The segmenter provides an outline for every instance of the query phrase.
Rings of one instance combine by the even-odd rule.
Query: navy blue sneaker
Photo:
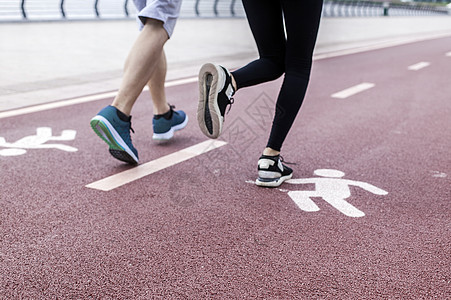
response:
[[[174,132],[183,129],[187,125],[188,121],[188,116],[182,110],[176,111],[174,109],[175,107],[171,105],[168,113],[161,115],[154,115],[153,120],[153,132],[154,130],[153,139],[156,140],[169,140],[174,136]]]
[[[123,120],[119,117],[117,108],[111,106],[107,106],[100,111],[95,117],[91,119],[90,124],[95,133],[108,144],[110,154],[117,159],[132,164],[138,164],[138,152],[134,147],[131,140],[130,131],[134,132],[131,126],[131,116],[127,122]]]

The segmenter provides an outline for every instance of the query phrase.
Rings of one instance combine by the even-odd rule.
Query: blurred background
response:
[[[0,21],[49,20],[76,20],[132,18],[137,14],[132,1],[126,0],[3,0],[0,4]],[[439,0],[419,1],[411,0],[389,1],[325,0],[324,5],[324,15],[333,17],[344,16],[371,16],[390,15],[394,16],[403,15],[423,15],[448,14],[448,7],[449,1]],[[237,0],[184,0],[181,9],[181,18],[205,17],[245,17],[241,1]]]
[[[131,0],[1,0],[0,8],[0,110],[4,110],[64,99],[116,90],[119,85],[125,58],[138,33],[135,8]],[[360,51],[367,47],[376,47],[451,34],[451,6],[448,1],[381,1],[325,0],[323,10],[323,16],[315,52],[315,57],[340,54],[344,51]],[[167,78],[171,80],[196,76],[199,66],[208,61],[222,64],[234,69],[254,59],[257,54],[252,35],[248,27],[241,1],[237,0],[183,0],[181,14],[173,36],[165,47],[169,66]]]

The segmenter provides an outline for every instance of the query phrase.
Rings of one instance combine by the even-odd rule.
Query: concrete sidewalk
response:
[[[0,24],[0,59],[2,67],[0,71],[0,111],[65,99],[116,90],[119,86],[124,60],[138,33],[136,22],[128,20],[117,21],[57,22]],[[180,19],[173,36],[166,46],[169,69],[167,76],[169,80],[196,76],[200,65],[206,62],[216,62],[232,68],[238,67],[257,57],[256,49],[252,36],[245,19]],[[451,35],[451,16],[438,17],[340,18],[323,18],[315,53],[315,58],[346,53],[387,45],[437,37],[444,35]]]

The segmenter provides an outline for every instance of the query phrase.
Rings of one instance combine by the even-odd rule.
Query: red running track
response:
[[[64,132],[67,141],[50,141],[46,143],[67,145],[64,149],[23,149],[19,153],[0,145],[1,184],[0,189],[0,299],[252,299],[256,298],[277,299],[451,299],[451,293],[451,85],[449,81],[451,68],[451,37],[315,61],[307,98],[283,148],[285,160],[296,163],[294,175],[299,184],[286,183],[279,189],[261,189],[248,182],[255,179],[257,159],[266,142],[280,80],[240,91],[225,124],[224,146],[106,192],[84,186],[131,168],[109,157],[106,145],[91,132],[88,121],[101,108],[111,102],[112,98],[0,119],[0,136],[10,143],[35,134],[38,127],[50,127],[54,136],[60,136],[64,130],[76,130],[75,140],[70,139],[71,132]],[[168,97],[173,104],[186,111],[191,120],[187,128],[166,145],[151,141],[151,106],[148,98],[138,101],[133,113],[134,141],[143,164],[207,140],[195,124],[197,85],[192,83],[168,88]],[[374,86],[342,100],[330,95],[365,82]],[[343,178],[321,180],[314,172],[322,169],[339,170],[345,174]],[[416,72],[407,68],[420,62],[430,63]],[[41,144],[31,137],[27,143]]]

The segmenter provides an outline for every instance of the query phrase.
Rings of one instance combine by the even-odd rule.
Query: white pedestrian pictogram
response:
[[[63,130],[60,136],[52,136],[52,129],[48,127],[38,127],[36,130],[36,135],[27,136],[16,141],[17,142],[10,143],[6,142],[5,137],[0,137],[0,147],[8,148],[0,150],[0,156],[16,156],[25,154],[27,152],[26,149],[57,149],[69,152],[74,152],[79,149],[66,145],[62,144],[45,144],[49,141],[65,141],[74,140],[76,135],[76,130]]]
[[[342,179],[345,174],[344,172],[338,170],[328,169],[319,169],[314,171],[314,174],[321,177],[302,179],[292,179],[285,182],[292,184],[315,184],[315,191],[289,191],[288,194],[298,207],[304,211],[310,212],[319,211],[319,207],[313,202],[312,197],[319,197],[321,198],[347,216],[352,217],[362,217],[366,214],[346,201],[346,199],[351,196],[351,194],[349,186],[356,186],[377,195],[387,195],[387,192],[370,184],[364,182]]]

